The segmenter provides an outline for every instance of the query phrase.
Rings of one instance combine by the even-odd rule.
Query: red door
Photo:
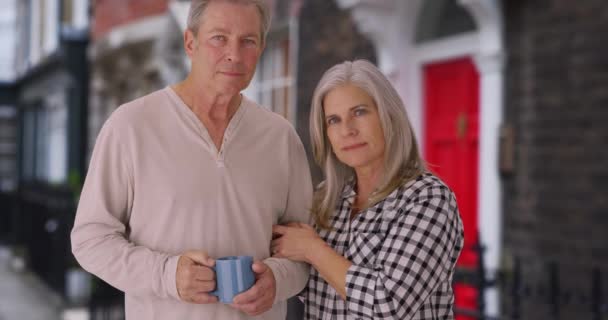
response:
[[[477,205],[478,165],[479,115],[479,77],[471,58],[465,58],[432,64],[424,66],[425,128],[425,147],[426,159],[429,169],[439,176],[455,193],[465,231],[464,248],[457,264],[462,267],[474,268],[477,263],[478,255],[470,248],[477,243],[477,228],[478,224]],[[473,288],[461,285],[455,287],[456,301],[457,307],[475,308],[477,293]]]

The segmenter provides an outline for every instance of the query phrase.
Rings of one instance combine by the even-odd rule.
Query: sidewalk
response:
[[[0,320],[61,320],[62,308],[62,302],[60,297],[50,289],[39,279],[33,274],[27,270],[19,272],[14,271],[10,266],[11,256],[9,249],[5,247],[0,247]]]

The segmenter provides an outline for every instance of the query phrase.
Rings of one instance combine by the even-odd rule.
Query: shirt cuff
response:
[[[285,293],[282,285],[281,285],[284,281],[283,277],[285,272],[284,268],[276,259],[272,258],[268,258],[263,261],[272,271],[275,279],[275,298],[273,304],[275,304],[282,301],[287,300],[288,297],[284,297]]]
[[[375,271],[372,269],[359,266],[352,264],[347,271],[346,280],[346,305],[348,310],[358,317],[373,318],[374,312],[375,295],[376,287],[376,278]]]
[[[177,289],[176,278],[177,264],[180,256],[170,256],[165,263],[164,273],[163,277],[164,281],[164,286],[169,296],[177,300],[181,300],[178,293]]]

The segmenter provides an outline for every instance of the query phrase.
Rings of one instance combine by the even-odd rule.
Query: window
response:
[[[36,143],[36,112],[32,109],[28,109],[24,111],[23,120],[23,170],[23,178],[26,180],[33,180],[35,176],[35,165],[36,161],[35,157]]]
[[[418,22],[416,36],[416,43],[420,43],[425,42],[476,30],[475,22],[466,10],[455,0],[425,0],[421,10]]]
[[[52,53],[58,48],[59,42],[58,26],[59,24],[59,0],[44,0],[42,3],[42,15],[43,23],[40,24],[44,29],[40,31],[43,35],[43,50],[45,55],[48,55]]]
[[[67,157],[68,153],[67,146],[67,105],[61,101],[49,99],[51,103],[45,101],[46,105],[39,104],[25,110],[23,120],[23,178],[28,181],[40,181],[52,184],[60,184],[65,182],[67,178]]]
[[[67,146],[67,142],[68,138],[67,133],[67,107],[64,103],[63,105],[55,106],[47,111],[48,118],[47,119],[48,122],[46,136],[46,142],[47,150],[45,150],[47,157],[47,171],[46,180],[51,183],[64,183],[67,177],[67,157],[68,153]]]
[[[17,14],[15,0],[7,1],[0,2],[0,9],[2,13],[0,16],[0,81],[13,82],[16,76],[15,57],[16,50],[15,47],[17,45],[16,40],[17,27],[16,14]]]
[[[29,12],[30,22],[28,30],[29,32],[29,54],[28,67],[36,65],[40,59],[41,55],[40,48],[41,50],[41,33],[42,29],[41,16],[41,0],[31,0],[30,5]]]
[[[16,172],[17,167],[16,162],[17,157],[16,152],[16,123],[17,115],[16,108],[11,105],[0,105],[0,192],[10,192],[15,190],[17,177]]]
[[[47,167],[48,161],[48,135],[46,134],[48,131],[48,111],[43,108],[36,112],[36,122],[37,126],[36,130],[36,134],[35,161],[36,159],[35,168],[35,176],[36,180],[42,181],[46,181],[48,173]]]
[[[61,15],[61,21],[63,30],[82,30],[87,28],[89,23],[89,0],[63,0],[62,10]]]
[[[292,93],[293,84],[294,80],[291,74],[289,63],[289,39],[282,39],[284,40],[271,42],[262,57],[256,73],[257,100],[262,105],[282,115],[288,119],[290,115],[290,97]]]
[[[15,53],[14,60],[15,62],[16,76],[19,76],[23,74],[27,71],[29,64],[31,52],[31,43],[29,40],[31,36],[30,30],[32,17],[30,13],[31,3],[28,1],[16,1],[16,30]]]
[[[29,38],[29,57],[28,66],[31,67],[36,65],[43,59],[57,50],[59,45],[59,0],[30,0],[26,15],[29,17],[29,24],[27,37]]]
[[[296,104],[296,90],[295,86],[296,72],[295,52],[296,44],[292,39],[297,39],[295,35],[297,24],[295,18],[290,18],[287,22],[274,28],[268,36],[265,50],[261,58],[251,84],[244,93],[262,106],[267,108],[283,116],[295,125],[296,117],[295,102]]]
[[[71,25],[73,24],[74,14],[73,9],[74,11],[74,0],[64,0],[62,4],[61,21],[63,26],[64,25]]]

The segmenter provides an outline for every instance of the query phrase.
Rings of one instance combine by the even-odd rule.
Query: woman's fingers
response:
[[[285,257],[282,253],[280,247],[276,246],[278,247],[274,247],[271,249],[272,255],[272,257],[276,257],[281,258]]]
[[[271,253],[273,256],[279,252],[281,243],[283,239],[281,238],[277,238],[273,240],[272,240],[270,244],[270,247]]]
[[[284,235],[289,229],[290,228],[285,226],[279,225],[274,225],[272,229],[273,234]]]
[[[280,239],[275,239],[274,241],[273,239],[270,245],[272,251],[274,252],[274,251],[280,244]]]

